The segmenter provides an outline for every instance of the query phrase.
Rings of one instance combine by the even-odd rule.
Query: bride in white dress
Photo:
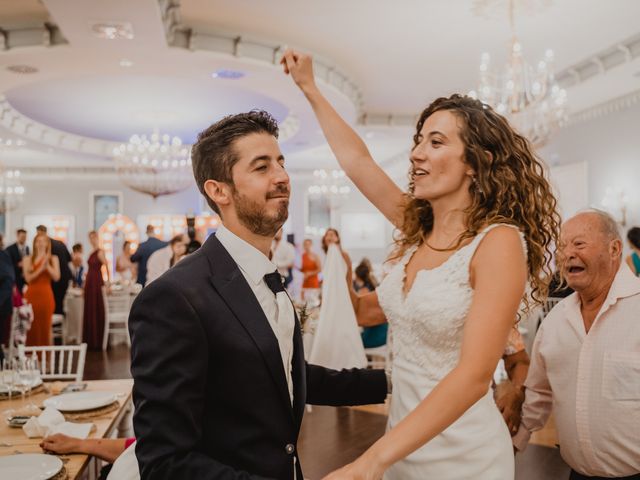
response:
[[[524,300],[525,284],[530,281],[534,301],[546,296],[549,246],[557,240],[559,219],[552,191],[543,174],[543,168],[526,140],[515,132],[503,118],[476,100],[458,95],[438,99],[423,111],[417,125],[411,157],[409,193],[403,192],[372,159],[365,144],[322,95],[314,82],[311,57],[288,49],[281,62],[307,98],[339,163],[360,191],[392,222],[399,232],[391,259],[396,263],[377,291],[361,297],[351,296],[360,325],[381,323],[388,317],[393,334],[392,396],[387,433],[352,463],[330,474],[327,479],[390,480],[464,479],[483,480],[513,480],[514,460],[509,432],[492,398],[491,379],[517,317],[518,305]]]

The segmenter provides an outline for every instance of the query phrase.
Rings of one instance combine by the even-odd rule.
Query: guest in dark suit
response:
[[[8,246],[5,250],[12,260],[17,287],[21,294],[26,283],[22,271],[22,260],[25,255],[29,255],[30,253],[29,247],[27,243],[27,231],[21,228],[16,231],[16,242]]]
[[[137,277],[137,283],[138,283],[144,286],[146,284],[147,270],[147,263],[151,255],[156,251],[167,246],[168,243],[157,238],[155,234],[155,229],[153,225],[147,225],[146,232],[148,239],[140,244],[134,254],[132,254],[130,258],[131,262],[138,264]]]
[[[12,295],[16,280],[13,262],[11,258],[7,252],[2,250],[3,246],[3,237],[0,232],[0,332],[4,332],[6,328],[5,322],[10,322],[13,308],[12,301]],[[0,365],[4,357],[4,353],[1,341],[0,344]],[[4,335],[0,334],[0,337]]]
[[[331,370],[305,363],[299,323],[275,266],[268,257],[273,238],[288,216],[289,180],[277,141],[278,124],[268,113],[254,112],[227,117],[201,133],[191,152],[196,182],[213,210],[221,216],[222,226],[202,246],[144,289],[134,303],[129,320],[132,343],[132,372],[134,380],[134,428],[137,441],[136,452],[142,479],[258,479],[304,480],[296,446],[305,404],[350,405],[384,402],[387,392],[387,378],[382,370]]]
[[[60,279],[52,282],[52,286],[55,300],[55,314],[64,314],[64,298],[69,285],[69,281],[73,278],[69,267],[69,263],[71,260],[71,256],[65,244],[61,241],[56,239],[50,238],[51,242],[51,254],[58,257],[60,268]],[[40,225],[36,227],[37,232],[47,235],[47,227],[43,225]]]

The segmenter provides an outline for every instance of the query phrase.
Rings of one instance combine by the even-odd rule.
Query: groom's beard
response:
[[[265,209],[265,205],[252,200],[238,192],[235,188],[232,194],[236,208],[236,215],[241,223],[254,234],[262,236],[273,237],[287,220],[289,200],[279,202],[279,206],[274,216],[269,216]],[[280,196],[284,194],[289,194],[289,188],[285,185],[279,185],[277,189],[265,195],[267,200],[276,196]]]

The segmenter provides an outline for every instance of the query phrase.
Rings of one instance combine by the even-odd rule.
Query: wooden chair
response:
[[[71,380],[79,383],[83,378],[87,347],[86,342],[79,345],[55,346],[32,346],[18,345],[18,356],[21,358],[35,354],[38,359],[40,364],[41,378],[44,380]]]

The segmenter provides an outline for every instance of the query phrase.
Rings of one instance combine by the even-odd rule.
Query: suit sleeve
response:
[[[134,303],[129,318],[129,325],[132,341],[132,354],[131,369],[134,380],[133,397],[135,408],[133,421],[136,438],[136,452],[142,480],[171,480],[182,478],[209,480],[267,480],[261,477],[235,469],[199,452],[198,445],[202,436],[202,425],[205,412],[205,391],[208,372],[208,346],[206,336],[198,316],[188,301],[166,281],[159,280],[144,289]]]
[[[345,406],[384,403],[387,395],[387,382],[385,370],[359,369],[346,369],[338,371],[306,363],[307,395],[307,403],[316,405]]]
[[[136,263],[140,261],[141,257],[141,252],[139,247],[131,256],[130,258],[131,262]]]

